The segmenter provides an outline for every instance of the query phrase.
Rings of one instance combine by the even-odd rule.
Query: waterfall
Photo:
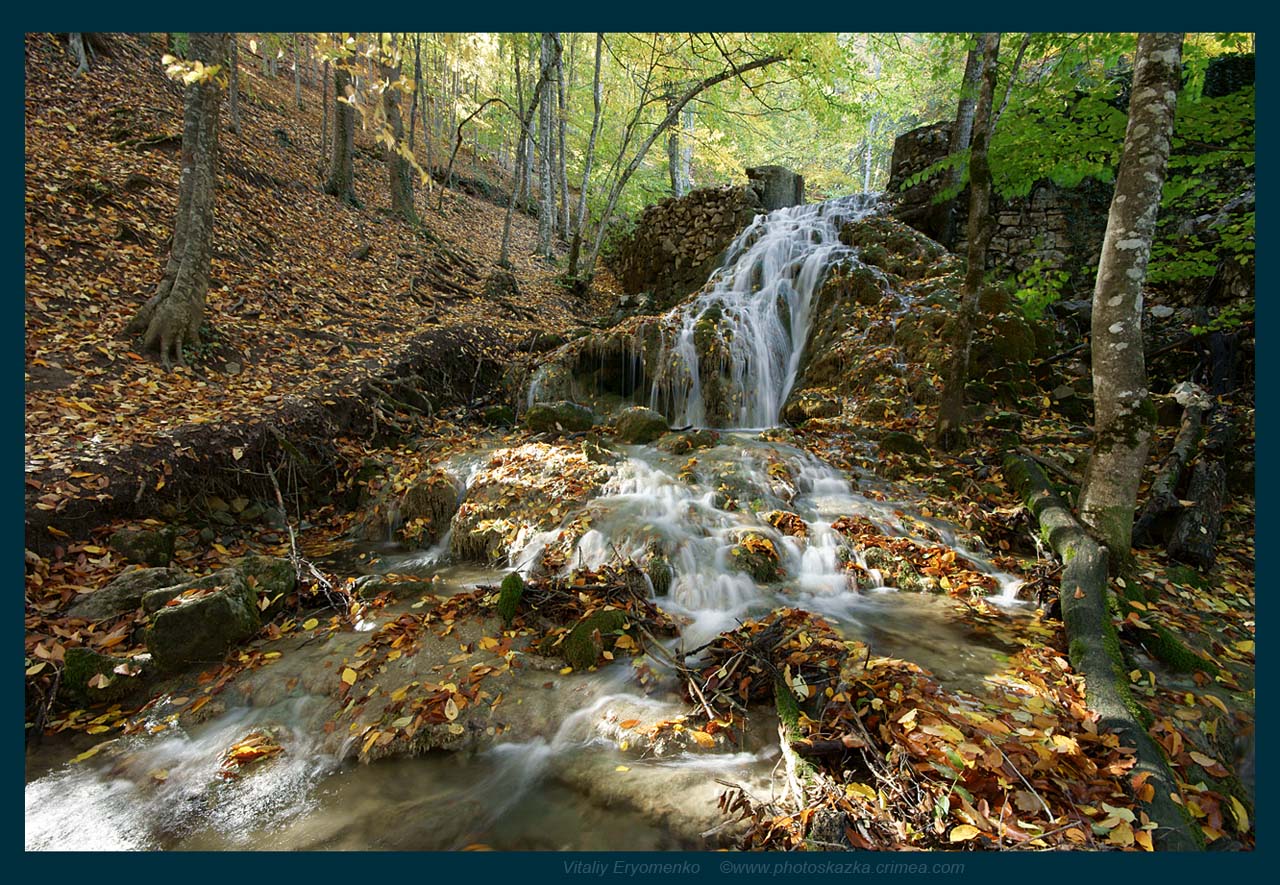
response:
[[[795,381],[809,332],[813,298],[833,261],[855,255],[855,250],[841,243],[838,236],[845,223],[871,214],[877,195],[857,194],[820,203],[784,208],[756,218],[729,247],[725,261],[712,275],[704,292],[673,312],[663,336],[658,375],[650,390],[650,406],[666,413],[675,424],[735,428],[773,427]],[[727,390],[708,390],[708,385],[719,385],[727,379]]]

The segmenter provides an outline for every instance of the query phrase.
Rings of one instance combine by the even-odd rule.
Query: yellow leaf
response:
[[[969,840],[979,835],[981,831],[975,826],[965,824],[957,826],[951,830],[949,837],[949,841],[955,843]]]
[[[381,736],[381,732],[376,730],[371,730],[361,749],[361,754],[367,754],[369,750],[376,740]]]
[[[845,785],[846,794],[850,796],[857,796],[870,801],[875,801],[877,797],[876,791],[868,785],[856,782],[852,782]]]
[[[318,626],[319,621],[315,618],[311,618],[303,622],[302,629],[307,630],[311,630]]]
[[[1134,833],[1135,842],[1145,850],[1149,852],[1154,851],[1153,840],[1150,832],[1145,830],[1140,830]]]
[[[1108,842],[1116,846],[1126,847],[1134,844],[1135,839],[1134,832],[1129,823],[1125,821],[1121,821],[1108,833]]]
[[[45,668],[47,662],[39,662],[28,668],[25,671],[26,676],[33,676],[37,674]]]
[[[1243,833],[1248,831],[1250,826],[1249,818],[1246,810],[1241,802],[1233,795],[1229,797],[1232,810],[1236,820],[1236,826],[1237,832]]]
[[[344,669],[341,675],[341,680],[348,685],[353,685],[357,679],[357,672],[349,667]]]
[[[94,746],[75,757],[70,762],[71,764],[75,764],[85,760],[95,755],[105,746],[111,742],[105,742]]]
[[[701,746],[705,748],[713,748],[717,745],[715,739],[708,733],[698,730],[689,731],[690,736]]]
[[[411,724],[414,718],[413,716],[406,716],[396,719],[391,723],[391,727],[398,729],[404,728]]]
[[[464,727],[459,723],[454,723],[450,725],[449,724],[448,729],[449,733],[455,735],[463,733]]]
[[[457,719],[459,712],[458,707],[451,696],[446,702],[444,709],[444,712],[447,719],[451,721]]]
[[[622,765],[618,765],[615,769],[615,771],[620,772],[625,772],[630,770],[629,766]]]
[[[619,727],[622,729],[630,729],[639,724],[640,720],[638,719],[628,719],[619,723]]]
[[[1189,755],[1193,761],[1205,768],[1210,768],[1219,764],[1217,760],[1195,751],[1191,751]]]
[[[559,671],[560,675],[567,675],[573,672],[573,666],[566,666]]]

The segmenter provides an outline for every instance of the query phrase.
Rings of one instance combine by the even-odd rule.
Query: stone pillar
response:
[[[751,185],[758,195],[765,211],[769,212],[782,208],[799,205],[805,203],[804,190],[804,180],[802,176],[784,167],[776,165],[759,166],[745,169]]]

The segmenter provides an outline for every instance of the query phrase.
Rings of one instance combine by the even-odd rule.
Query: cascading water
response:
[[[785,208],[757,217],[732,244],[722,265],[712,276],[705,292],[675,311],[675,329],[665,334],[658,364],[662,369],[651,389],[650,406],[667,414],[676,425],[758,428],[774,425],[795,381],[809,332],[814,295],[833,261],[856,254],[839,240],[843,225],[871,213],[877,195],[857,194],[820,203]],[[708,402],[707,378],[727,377],[729,392],[724,407]]]
[[[685,753],[643,763],[629,755],[619,721],[680,715],[685,703],[675,691],[649,698],[634,684],[631,667],[619,663],[595,673],[574,674],[547,693],[549,674],[530,669],[504,710],[523,701],[529,725],[460,766],[444,755],[351,767],[317,741],[326,701],[292,692],[270,709],[236,706],[190,732],[129,737],[118,752],[48,773],[27,785],[27,848],[314,847],[458,848],[476,840],[494,841],[495,847],[624,848],[680,847],[662,839],[673,819],[685,820],[689,845],[717,826],[715,802],[723,778],[768,782],[778,747],[769,729],[741,752]],[[972,685],[992,670],[992,651],[953,622],[946,598],[898,593],[831,524],[840,517],[861,516],[894,537],[913,531],[899,517],[904,503],[860,496],[846,476],[805,451],[740,430],[775,425],[802,365],[816,294],[831,263],[857,256],[838,240],[843,225],[869,213],[871,198],[857,196],[760,215],[739,237],[702,294],[667,316],[650,403],[680,424],[736,428],[709,447],[677,455],[649,446],[618,446],[612,477],[595,497],[547,532],[521,533],[507,552],[508,566],[530,574],[571,521],[590,526],[573,544],[564,572],[624,558],[642,562],[659,555],[672,567],[669,595],[656,600],[684,625],[667,650],[676,658],[746,618],[782,605],[822,613],[845,635],[869,641],[878,652],[911,657],[951,684]],[[284,761],[230,788],[216,783],[219,752],[251,727],[276,722],[290,741]],[[501,571],[448,564],[448,538],[433,549],[386,558],[393,570],[431,569],[447,587],[498,583]],[[777,573],[764,580],[741,565],[739,546],[749,535],[767,541],[777,553]],[[934,520],[935,534],[997,580],[1010,602],[1018,586]],[[470,487],[486,454],[450,461],[450,469]],[[624,772],[635,814],[623,817],[612,806]],[[783,510],[803,524],[803,531],[782,532],[765,516]],[[310,673],[300,650],[272,666]],[[721,385],[719,405],[712,405],[708,383]],[[541,389],[542,373],[530,387],[530,399]],[[363,638],[348,638],[352,656]]]

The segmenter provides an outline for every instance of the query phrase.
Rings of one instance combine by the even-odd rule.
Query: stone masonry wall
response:
[[[627,295],[651,292],[660,306],[667,307],[700,288],[719,264],[725,250],[739,233],[763,210],[758,193],[750,186],[730,187],[699,188],[680,198],[667,198],[646,208],[639,218],[632,233],[622,241],[612,256],[611,264]]]
[[[1106,226],[1111,187],[1090,179],[1073,188],[1063,189],[1045,180],[1036,183],[1027,197],[1007,199],[995,196],[992,207],[995,228],[988,256],[989,267],[1017,273],[1041,259],[1048,268],[1067,270],[1071,275],[1068,291],[1088,292],[1093,286],[1092,268],[1096,267]],[[942,180],[940,175],[900,192],[902,182],[948,155],[951,124],[944,121],[908,131],[895,140],[889,188],[895,200],[894,216],[963,255],[965,249],[969,193],[967,187],[955,201],[950,243],[932,200]]]

